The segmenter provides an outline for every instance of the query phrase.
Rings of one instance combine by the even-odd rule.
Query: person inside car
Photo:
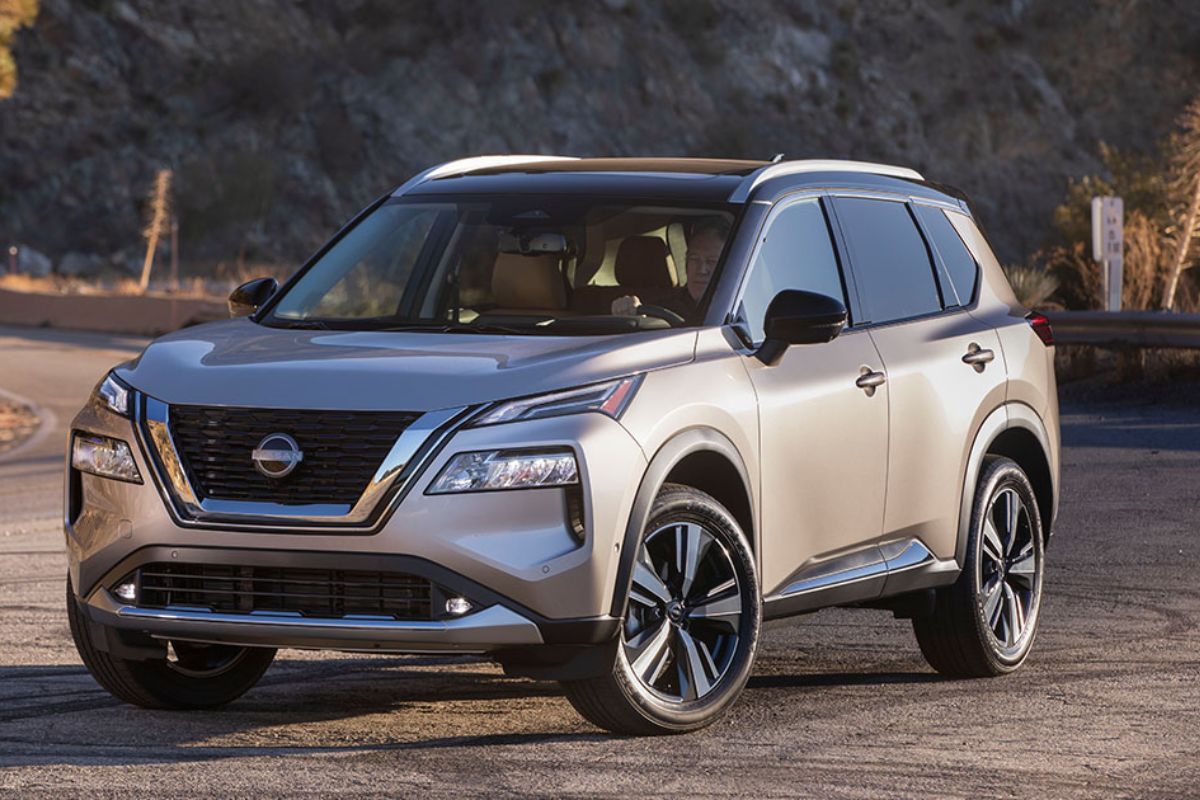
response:
[[[698,221],[692,225],[687,234],[686,281],[684,285],[675,287],[668,298],[662,302],[663,306],[685,318],[689,317],[697,308],[706,291],[718,263],[730,230],[729,224],[721,218],[707,218]],[[612,314],[622,316],[636,316],[643,301],[636,295],[625,295],[614,300],[612,304]]]

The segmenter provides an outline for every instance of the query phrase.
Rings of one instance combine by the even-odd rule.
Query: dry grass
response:
[[[169,281],[161,279],[152,280],[147,294],[153,296],[167,296],[208,299],[223,299],[238,285],[254,278],[274,277],[282,283],[294,271],[293,267],[273,264],[230,264],[220,263],[211,271],[212,277],[190,276],[182,278],[177,288],[170,286]],[[137,295],[142,293],[138,280],[132,277],[117,277],[89,278],[54,275],[39,277],[21,274],[0,274],[0,289],[23,292],[38,293],[100,295]]]
[[[1188,381],[1200,380],[1200,351],[1181,348],[1142,348],[1110,349],[1086,345],[1060,345],[1056,347],[1055,358],[1056,377],[1061,385],[1105,374],[1111,383]]]
[[[1124,247],[1122,305],[1123,310],[1156,310],[1160,308],[1171,266],[1171,250],[1168,238],[1155,222],[1136,209],[1126,215],[1124,230]],[[1100,265],[1090,257],[1089,247],[1080,241],[1070,246],[1056,246],[1035,254],[1033,266],[1024,269],[1046,272],[1058,281],[1057,299],[1064,307],[1081,310],[1104,308],[1103,276]],[[1190,281],[1181,284],[1175,310],[1191,311],[1196,309],[1195,290]]]

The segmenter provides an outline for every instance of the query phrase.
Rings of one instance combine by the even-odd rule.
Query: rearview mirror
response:
[[[252,314],[265,304],[276,292],[279,286],[275,278],[267,277],[252,280],[242,284],[232,291],[228,300],[229,313],[231,317],[242,317]]]
[[[793,345],[826,343],[834,339],[841,331],[847,321],[847,310],[841,301],[823,294],[799,290],[785,290],[778,293],[767,308],[764,321],[764,342],[755,354],[765,365],[772,366],[781,359],[788,346]]]
[[[569,252],[570,244],[565,235],[555,232],[534,232],[515,230],[503,231],[499,234],[497,248],[500,253],[528,255],[547,254],[564,254]]]

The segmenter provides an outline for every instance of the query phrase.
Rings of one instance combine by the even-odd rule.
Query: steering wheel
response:
[[[672,327],[686,324],[685,318],[679,314],[664,307],[656,305],[642,304],[637,307],[636,312],[640,315],[654,317],[668,322]]]

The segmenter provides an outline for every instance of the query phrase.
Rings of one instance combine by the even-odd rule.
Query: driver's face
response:
[[[687,289],[693,300],[698,302],[704,294],[719,260],[724,244],[724,239],[712,231],[700,231],[688,241],[688,249],[686,261]]]

